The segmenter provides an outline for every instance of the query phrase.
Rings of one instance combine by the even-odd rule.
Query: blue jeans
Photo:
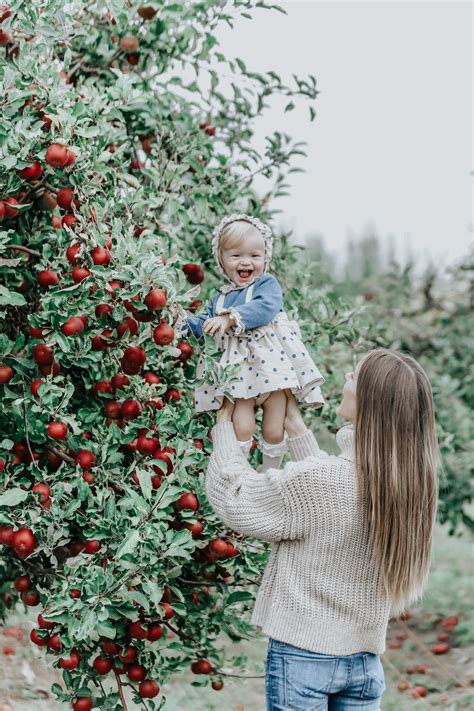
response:
[[[266,667],[266,681],[267,711],[348,711],[354,709],[363,709],[367,711],[380,711],[381,697],[385,689],[384,672],[379,655],[368,653],[360,653],[344,656],[325,655],[302,649],[270,638],[268,648]]]

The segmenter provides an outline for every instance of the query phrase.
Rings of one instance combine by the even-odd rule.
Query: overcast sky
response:
[[[307,173],[291,176],[291,197],[279,200],[278,207],[283,210],[280,223],[293,228],[299,242],[308,234],[322,234],[328,247],[337,252],[343,247],[349,233],[359,234],[371,223],[384,240],[393,237],[400,258],[409,250],[422,261],[429,257],[450,262],[465,254],[472,239],[471,191],[472,173],[472,5],[468,2],[441,2],[423,1],[332,2],[288,0],[280,3],[289,14],[254,9],[252,20],[239,19],[233,30],[222,25],[217,37],[226,56],[239,56],[251,70],[273,69],[289,79],[292,74],[315,74],[318,83],[317,116],[310,124],[307,107],[283,115],[280,104],[276,104],[259,120],[256,142],[263,146],[263,136],[279,129],[308,142],[308,159],[302,163]]]

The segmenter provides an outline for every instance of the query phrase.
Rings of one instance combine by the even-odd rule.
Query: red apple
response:
[[[76,461],[83,470],[85,470],[94,465],[95,459],[96,459],[94,453],[87,449],[83,449],[78,452],[76,456]]]
[[[76,266],[72,268],[71,274],[74,282],[79,283],[85,279],[90,276],[90,272],[86,267]]]
[[[31,165],[19,171],[20,177],[26,180],[38,180],[41,176],[43,172],[43,169],[41,165],[38,161],[34,161]]]
[[[146,677],[146,669],[142,665],[136,664],[132,664],[128,669],[128,676],[131,681],[136,682],[143,681]]]
[[[122,404],[122,412],[124,419],[134,419],[139,416],[142,408],[141,404],[136,400],[131,399],[129,400],[125,400]]]
[[[93,554],[97,553],[100,549],[101,548],[101,544],[99,540],[95,539],[90,539],[85,541],[85,545],[84,546],[85,552],[89,554]]]
[[[52,166],[56,168],[59,167],[63,167],[67,164],[68,160],[68,150],[67,146],[61,145],[56,143],[52,143],[48,148],[46,152],[46,161]]]
[[[111,256],[109,251],[101,247],[97,247],[93,249],[91,254],[94,265],[106,265],[110,262]]]
[[[93,664],[94,669],[96,670],[98,674],[103,675],[107,675],[111,671],[112,667],[112,662],[110,659],[99,656],[94,659]]]
[[[11,546],[13,541],[13,536],[14,534],[13,527],[9,526],[8,527],[0,526],[0,543],[7,546]]]
[[[179,498],[176,503],[177,508],[180,510],[188,509],[193,510],[197,510],[199,505],[197,497],[193,493],[187,492],[182,494]]]
[[[40,647],[48,646],[47,645],[49,640],[49,636],[40,637],[38,633],[38,631],[39,630],[33,629],[30,634],[30,640],[35,644]],[[1,711],[1,705],[0,707],[0,711]]]
[[[93,704],[93,700],[89,697],[77,697],[73,704],[73,711],[91,711]]]
[[[123,354],[123,359],[132,365],[143,365],[146,359],[146,353],[144,349],[138,346],[132,345],[125,350]]]
[[[137,335],[139,328],[137,321],[132,317],[126,317],[124,321],[117,326],[117,333],[120,338],[128,331],[132,335]]]
[[[113,310],[112,306],[108,304],[100,304],[96,306],[95,310],[95,314],[99,319],[103,316],[107,317],[107,316],[111,314]]]
[[[212,666],[209,661],[202,659],[191,664],[191,671],[195,674],[210,674],[212,671]]]
[[[155,437],[148,437],[144,435],[140,435],[137,439],[137,448],[140,453],[144,454],[148,454],[152,455],[159,447],[159,440]]]
[[[78,255],[81,250],[81,245],[79,244],[71,243],[66,252],[66,256],[68,261],[73,265],[77,265],[78,261]]]
[[[160,688],[156,681],[152,680],[145,680],[140,683],[139,688],[139,692],[142,698],[154,698],[159,694]]]
[[[36,539],[31,529],[27,528],[22,528],[14,532],[12,542],[12,544],[18,556],[24,559],[32,553],[36,546]]]
[[[4,365],[0,366],[0,384],[5,384],[9,382],[12,378],[14,374],[14,373],[13,369],[9,366]]]
[[[145,305],[152,310],[158,310],[162,308],[166,305],[167,301],[167,297],[165,292],[161,289],[154,288],[149,291],[144,300]]]
[[[136,648],[132,646],[128,646],[123,653],[119,654],[119,659],[125,664],[130,664],[136,660],[137,656],[137,652]]]
[[[19,577],[15,579],[14,585],[15,589],[19,592],[26,592],[31,589],[32,585],[32,583],[30,579],[26,576],[19,576]]]
[[[102,638],[102,648],[105,653],[109,655],[117,655],[120,651],[120,646],[115,642],[111,640],[106,638]]]
[[[37,278],[38,283],[43,287],[47,287],[59,284],[59,275],[54,271],[49,269],[47,270],[43,270],[38,273]]]
[[[31,591],[25,592],[21,594],[21,598],[24,604],[28,606],[37,606],[40,602],[40,598],[38,592],[33,590]],[[20,557],[26,557],[25,555]]]
[[[148,641],[156,641],[160,639],[163,635],[163,629],[159,623],[152,623],[148,626],[147,637]]]
[[[9,197],[4,200],[5,215],[5,219],[11,219],[15,218],[18,214],[18,210],[16,207],[19,203],[17,199],[13,197]]]
[[[69,210],[71,206],[72,202],[74,198],[74,192],[69,188],[61,188],[58,192],[56,196],[56,200],[59,207],[65,210]]]
[[[191,345],[189,343],[185,342],[179,342],[176,347],[180,350],[181,354],[180,358],[183,360],[186,360],[190,358],[193,354],[193,349]]]
[[[155,342],[159,345],[168,345],[173,341],[174,337],[174,331],[172,327],[164,322],[163,322],[153,330],[153,338]]]
[[[120,418],[122,413],[121,404],[115,401],[107,401],[104,406],[106,417],[112,419],[116,419]]]
[[[145,381],[149,384],[157,384],[161,383],[161,380],[159,376],[152,372],[146,372],[143,377]]]
[[[50,497],[51,491],[49,486],[46,483],[42,482],[32,487],[31,491],[40,494],[39,499],[40,504],[45,505],[48,501]]]
[[[78,653],[72,650],[68,658],[60,658],[59,664],[62,669],[68,670],[72,670],[78,667],[80,662],[80,657]]]
[[[37,618],[38,624],[41,629],[43,629],[50,630],[54,628],[55,624],[54,622],[49,621],[44,618],[42,614],[39,614]]]
[[[112,377],[112,386],[115,390],[119,389],[123,389],[129,385],[130,385],[130,379],[125,375],[121,373],[117,373],[116,375]]]
[[[83,319],[80,317],[73,316],[68,319],[63,325],[61,329],[64,335],[69,337],[73,335],[80,334],[84,329],[85,325]]]
[[[61,422],[53,422],[48,425],[47,430],[48,436],[49,436],[55,439],[62,439],[66,437],[68,429],[66,424]]]
[[[147,628],[143,627],[140,621],[136,621],[128,624],[128,633],[131,638],[142,639],[146,639],[147,635]]]
[[[74,215],[70,214],[66,214],[62,219],[61,223],[63,227],[71,228],[77,221],[76,217]]]
[[[48,346],[41,344],[37,344],[39,345],[34,346],[32,350],[33,357],[37,364],[45,366],[53,364],[53,353],[52,349]]]

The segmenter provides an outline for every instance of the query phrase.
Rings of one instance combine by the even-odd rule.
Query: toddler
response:
[[[299,400],[319,406],[325,403],[319,386],[325,381],[303,343],[297,322],[289,320],[283,310],[282,290],[276,278],[267,272],[271,258],[273,238],[269,227],[257,218],[243,214],[234,214],[224,218],[213,232],[212,247],[219,271],[228,282],[211,297],[207,312],[197,316],[187,315],[187,322],[194,335],[199,338],[204,334],[214,335],[221,353],[220,366],[240,365],[238,381],[229,388],[235,402],[233,424],[242,451],[248,457],[255,429],[255,407],[261,405],[263,409],[262,436],[259,445],[263,455],[262,472],[271,467],[279,467],[287,448],[284,427],[286,404],[285,389],[290,389]],[[224,396],[222,387],[205,384],[195,389],[195,404],[197,412],[220,409]],[[200,359],[197,368],[197,378],[203,376],[203,363]]]

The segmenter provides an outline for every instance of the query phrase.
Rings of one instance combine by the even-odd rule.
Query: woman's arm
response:
[[[271,542],[303,538],[310,525],[310,506],[302,507],[301,502],[309,486],[308,478],[312,476],[310,471],[302,470],[300,465],[290,461],[283,470],[271,469],[264,473],[259,473],[252,469],[239,447],[231,420],[231,407],[225,406],[219,415],[219,423],[212,429],[213,450],[207,471],[205,485],[206,495],[212,507],[227,526],[238,532]]]
[[[284,426],[288,436],[288,443],[289,449],[292,459],[296,461],[304,459],[311,456],[319,456],[324,453],[321,451],[313,434],[306,426],[300,412],[296,399],[290,390],[286,390],[287,403]]]

